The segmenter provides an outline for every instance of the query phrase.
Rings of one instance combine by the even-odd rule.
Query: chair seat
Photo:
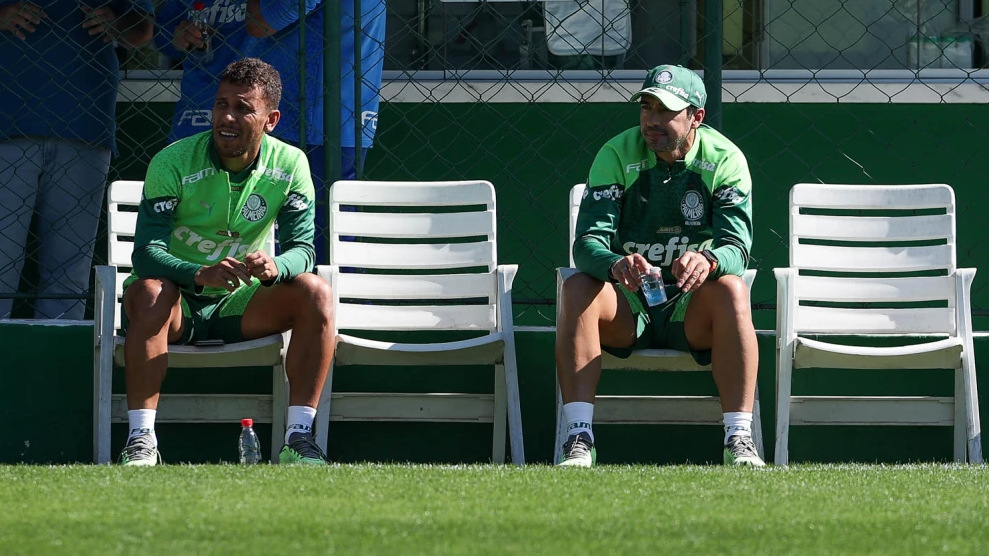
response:
[[[401,343],[373,340],[342,334],[337,335],[336,363],[342,365],[362,364],[361,365],[486,365],[502,363],[506,338],[501,332],[495,332],[485,336],[458,341],[438,343]]]
[[[961,338],[951,337],[931,342],[891,347],[873,347],[844,345],[798,337],[795,341],[794,354],[794,368],[894,369],[955,369],[960,367],[963,345]]]
[[[170,345],[168,353],[168,368],[213,367],[259,367],[280,365],[282,349],[285,341],[280,333],[256,339],[217,346],[204,346]],[[114,365],[124,367],[124,337],[114,335]]]

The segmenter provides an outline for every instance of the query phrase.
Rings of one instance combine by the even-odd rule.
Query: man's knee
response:
[[[160,326],[167,322],[180,298],[179,288],[171,280],[152,278],[141,278],[129,285],[125,291],[124,300],[124,306],[130,323],[147,323]]]
[[[331,288],[327,281],[314,274],[304,273],[292,279],[289,283],[293,289],[297,300],[296,312],[306,311],[327,321],[331,320],[333,312],[333,296]]]
[[[601,281],[588,274],[582,272],[573,275],[564,281],[562,287],[561,298],[558,302],[562,304],[564,316],[573,319],[592,313],[596,315],[600,313],[605,299],[605,288],[610,288],[609,284]]]
[[[750,300],[748,288],[740,276],[732,275],[726,275],[707,283],[714,302],[711,306],[715,312],[721,314],[731,313],[735,314],[746,315],[750,313]]]
[[[562,300],[567,302],[588,305],[594,302],[601,294],[606,284],[590,275],[582,272],[579,272],[569,277],[563,282],[562,291]]]

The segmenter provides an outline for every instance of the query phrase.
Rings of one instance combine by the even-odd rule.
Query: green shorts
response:
[[[629,304],[636,322],[636,344],[628,348],[619,348],[602,346],[603,350],[619,358],[628,358],[634,350],[649,349],[673,349],[690,353],[699,365],[711,365],[711,350],[694,350],[689,347],[684,327],[684,318],[692,293],[682,294],[675,285],[665,285],[668,298],[667,302],[653,307],[648,306],[641,291],[631,292],[619,285],[615,286],[623,293]]]
[[[218,297],[212,296],[199,296],[185,292],[179,293],[183,316],[183,333],[177,344],[187,345],[206,340],[222,340],[225,344],[243,341],[241,321],[248,304],[260,285],[260,281],[254,279],[250,285],[242,286],[230,294]],[[129,321],[123,305],[121,305],[121,335],[125,336]]]

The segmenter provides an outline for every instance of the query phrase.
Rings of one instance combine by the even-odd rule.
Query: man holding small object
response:
[[[590,467],[596,460],[592,422],[596,389],[601,371],[601,349],[624,359],[637,349],[666,348],[689,352],[699,365],[711,365],[725,416],[724,464],[764,466],[751,438],[752,412],[758,367],[758,354],[747,289],[740,276],[747,267],[752,239],[751,180],[745,157],[737,147],[717,131],[702,124],[707,93],[699,76],[685,67],[665,65],[649,70],[643,88],[631,98],[640,104],[640,124],[606,142],[592,164],[576,226],[573,256],[579,272],[564,282],[556,341],[556,363],[568,433],[559,465]],[[641,293],[643,282],[658,269],[667,287],[651,285],[657,294],[651,300]]]
[[[150,466],[160,462],[154,426],[158,397],[167,368],[167,344],[211,345],[255,339],[292,329],[285,370],[289,381],[289,404],[285,445],[279,455],[279,463],[325,464],[325,459],[311,432],[319,397],[335,349],[331,291],[326,282],[311,273],[314,262],[314,190],[305,153],[268,135],[280,119],[281,80],[276,69],[256,58],[246,58],[229,64],[222,73],[212,112],[213,129],[175,142],[157,154],[150,163],[138,214],[132,259],[133,271],[124,284],[122,327],[125,334],[125,369],[130,432],[119,461],[125,465]],[[282,252],[275,258],[261,249],[276,221]]]

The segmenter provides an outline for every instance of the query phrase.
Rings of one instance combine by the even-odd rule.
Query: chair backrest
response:
[[[790,194],[790,267],[797,270],[789,306],[795,332],[845,333],[862,334],[956,333],[954,272],[956,267],[955,201],[952,189],[946,185],[846,185],[801,183],[794,186]]]
[[[120,315],[119,304],[122,300],[123,282],[130,275],[132,268],[132,258],[139,203],[142,198],[144,181],[115,181],[110,184],[107,196],[108,240],[108,264],[116,268],[115,298],[118,304],[115,314],[114,330],[120,328]],[[264,250],[270,254],[275,254],[273,229],[265,243]]]
[[[334,285],[339,301],[335,315],[338,328],[369,330],[495,330],[498,325],[498,304],[495,190],[488,181],[420,182],[337,181],[330,189],[329,223],[330,264],[344,268]]]

